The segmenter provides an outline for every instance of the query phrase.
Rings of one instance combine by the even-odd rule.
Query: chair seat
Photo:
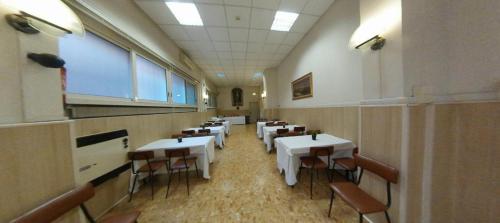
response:
[[[342,167],[342,168],[352,171],[357,169],[354,159],[350,158],[337,158],[339,159],[334,159],[335,163]]]
[[[157,161],[150,161],[151,171],[148,164],[145,164],[140,167],[137,171],[138,172],[146,172],[153,171],[153,172],[161,168],[165,165],[165,162],[161,160]]]
[[[178,159],[173,165],[172,163],[171,169],[186,169],[191,167],[196,162],[197,158],[198,157],[190,157],[189,160],[187,156],[186,158],[186,162],[185,164],[183,158]],[[187,163],[187,167],[186,165]]]
[[[352,207],[358,212],[362,214],[366,214],[385,211],[389,208],[365,192],[356,185],[350,182],[334,182],[329,185],[335,191],[336,195],[340,196],[346,203]]]
[[[310,168],[319,169],[323,169],[328,168],[328,165],[320,159],[317,157],[313,157],[303,156],[305,157],[300,157],[300,159],[302,162],[303,167]],[[314,166],[313,168],[313,164],[314,162]]]
[[[134,212],[122,213],[112,214],[108,216],[106,216],[100,221],[98,222],[103,223],[132,223],[136,222],[137,218],[139,217],[140,213],[139,211],[132,211]]]

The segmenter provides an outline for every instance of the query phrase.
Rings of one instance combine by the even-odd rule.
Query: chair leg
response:
[[[326,170],[325,168],[325,173],[329,182],[331,182],[330,177],[330,171],[328,167]]]
[[[385,215],[386,218],[388,223],[391,223],[391,221],[387,211],[384,211]]]
[[[152,200],[154,199],[154,189],[153,176],[153,172],[150,171],[149,175],[150,175],[151,192]]]
[[[170,168],[168,182],[167,190],[165,198],[165,200],[168,196],[169,188],[170,188],[170,184],[172,179],[171,179],[173,174],[173,170],[171,169]]]
[[[190,193],[189,192],[189,168],[186,168],[186,179],[187,187],[188,197]]]
[[[198,166],[197,168],[197,163],[195,160],[195,164],[196,174],[199,179]]]
[[[329,211],[328,216],[329,218],[331,216],[331,212],[333,203],[334,195],[334,190],[332,190],[330,201]]]
[[[314,171],[311,167],[310,172],[310,199],[312,199],[313,189],[313,179]]]
[[[359,223],[362,223],[363,221],[363,214],[359,213]]]
[[[303,168],[302,167],[302,160],[299,167],[298,177],[298,181],[300,181],[301,176],[301,172]]]
[[[129,203],[132,199],[132,198],[134,191],[137,180],[138,174],[135,174],[133,184],[132,189],[129,196]]]
[[[319,179],[319,169],[316,169],[316,174],[318,181]]]
[[[178,179],[180,183],[181,177],[181,169],[178,169],[178,176],[179,174]]]

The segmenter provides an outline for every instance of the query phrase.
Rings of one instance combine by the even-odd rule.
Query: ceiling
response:
[[[329,7],[334,0],[186,0],[181,2],[195,2],[205,26],[190,26],[180,25],[176,19],[162,0],[134,0],[139,7],[181,48],[185,51],[196,64],[206,73],[208,78],[217,86],[259,86],[262,81],[262,77],[256,77],[255,73],[262,72],[267,68],[277,66],[302,38],[319,18]],[[271,31],[270,28],[277,10],[299,13],[299,16],[289,32]],[[225,77],[219,77],[215,74],[223,72]]]

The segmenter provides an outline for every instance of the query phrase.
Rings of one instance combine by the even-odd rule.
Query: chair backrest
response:
[[[191,137],[189,135],[185,134],[175,134],[171,135],[171,138],[173,139],[176,138],[174,139],[181,137],[182,138],[186,138]]]
[[[200,129],[199,128],[198,133],[207,133],[207,134],[211,133],[211,130],[209,129]]]
[[[133,152],[128,152],[128,158],[133,161],[136,160],[149,160],[154,158],[154,152],[152,151],[131,151]]]
[[[293,131],[291,132],[286,133],[287,138],[288,137],[297,136],[299,136],[303,134],[300,132]]]
[[[169,149],[165,150],[165,156],[169,158],[182,157],[189,156],[190,154],[190,149],[188,148],[180,148],[176,149]]]
[[[279,121],[274,125],[278,126],[287,125],[288,123],[283,121]]]
[[[334,150],[334,146],[323,146],[321,147],[310,147],[310,153],[309,151],[310,156],[329,156],[333,154]]]
[[[80,205],[83,205],[83,203],[93,197],[95,193],[93,186],[89,183],[85,184],[85,185],[78,187],[59,196],[41,205],[17,218],[11,221],[11,223],[30,223],[34,222],[41,223],[48,223],[53,221],[72,209]]]
[[[206,122],[211,123],[213,123],[217,121],[210,120]]]
[[[269,126],[273,126],[274,124],[274,122],[266,122],[266,124],[264,125]]]
[[[368,157],[357,154],[354,155],[356,165],[377,175],[385,179],[389,182],[395,183],[395,185],[398,181],[398,177],[399,173],[398,170],[393,167],[381,162]]]
[[[295,129],[292,131],[297,132],[304,132],[305,130],[305,126],[298,126],[293,128]]]
[[[214,122],[207,122],[202,125],[206,126],[210,126],[214,125]]]
[[[199,133],[201,132],[197,133],[195,133],[190,136],[195,137],[201,137],[208,136],[208,133],[204,132]]]
[[[191,135],[195,133],[195,130],[182,130],[181,133],[184,134]]]
[[[224,124],[220,122],[217,122],[212,125],[217,126],[221,126]]]
[[[286,133],[290,132],[289,131],[289,129],[287,128],[283,128],[281,129],[277,129],[277,131],[276,131],[278,135]]]
[[[359,149],[360,148],[356,147],[353,149],[352,157],[353,156],[354,159],[354,155],[359,153]]]
[[[320,134],[323,132],[320,130],[307,130],[306,133],[306,135],[312,135],[312,133],[317,132],[315,133]]]

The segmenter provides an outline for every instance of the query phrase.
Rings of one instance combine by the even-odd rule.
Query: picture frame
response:
[[[292,99],[295,100],[313,97],[313,87],[312,76],[312,72],[310,72],[295,80],[291,83],[292,91]]]

